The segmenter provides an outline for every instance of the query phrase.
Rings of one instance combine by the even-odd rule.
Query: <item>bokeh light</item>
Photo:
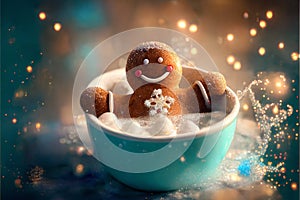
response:
[[[178,28],[183,29],[185,29],[187,25],[186,21],[183,19],[179,20],[178,20],[177,24]]]
[[[39,15],[39,19],[41,20],[45,20],[46,18],[47,17],[45,12],[40,12]]]
[[[82,164],[78,164],[76,167],[75,171],[77,175],[78,174],[79,175],[83,173],[84,169],[84,165]]]
[[[235,57],[233,55],[229,55],[226,60],[228,64],[232,65],[235,61]]]
[[[283,49],[285,46],[286,45],[282,42],[280,42],[279,44],[278,42],[278,47],[279,49]]]
[[[55,23],[53,27],[56,32],[57,30],[57,32],[61,30],[62,26],[61,24],[57,22],[58,23]]]
[[[13,124],[16,124],[17,123],[17,119],[15,118],[13,118],[12,121]]]
[[[292,52],[291,55],[291,57],[293,61],[297,61],[300,57],[299,53],[297,52]]]
[[[240,70],[242,66],[240,62],[238,61],[236,61],[233,66],[234,70]]]
[[[197,25],[194,24],[190,25],[189,30],[189,31],[193,33],[196,32],[197,32],[198,28]]]
[[[261,56],[265,55],[266,51],[264,47],[260,47],[258,50],[258,52]]]
[[[31,73],[33,69],[32,66],[27,66],[26,69],[28,73]]]
[[[262,20],[259,22],[259,26],[263,29],[266,28],[267,24],[266,21]]]
[[[279,110],[278,106],[276,104],[273,109],[272,108],[272,112],[275,114],[278,114]]]
[[[39,132],[41,128],[41,123],[39,122],[38,121],[35,125],[35,127]]]
[[[244,111],[248,111],[249,109],[249,105],[246,103],[244,103],[242,107]]]
[[[249,32],[252,37],[256,36],[257,34],[257,30],[255,28],[251,28]]]
[[[296,182],[292,182],[294,183],[291,183],[291,189],[293,190],[297,190],[298,186]]]
[[[250,18],[249,17],[249,13],[248,12],[244,12],[243,14],[243,18],[246,19]]]
[[[272,19],[273,17],[273,12],[269,10],[269,11],[266,12],[266,16],[268,19]]]
[[[231,33],[227,34],[227,37],[226,37],[228,41],[233,41],[234,39],[234,35]]]

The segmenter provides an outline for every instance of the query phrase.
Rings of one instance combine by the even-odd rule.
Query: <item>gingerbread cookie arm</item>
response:
[[[80,104],[84,112],[95,115],[97,117],[106,112],[109,112],[109,95],[108,91],[98,87],[91,87],[86,89],[85,89],[81,95],[80,100]]]
[[[117,95],[98,87],[90,87],[92,88],[88,88],[81,94],[80,103],[80,104],[84,112],[95,115],[97,117],[106,112],[113,112],[119,117],[128,117],[129,115],[128,106],[124,106],[128,104],[129,100],[129,96],[127,95]]]
[[[224,94],[226,87],[226,81],[224,77],[221,73],[217,72],[208,72],[197,68],[187,67],[183,67],[183,75],[185,79],[187,79],[190,84],[194,84],[197,81],[201,81],[202,84],[208,93],[213,96],[216,95],[220,95]]]

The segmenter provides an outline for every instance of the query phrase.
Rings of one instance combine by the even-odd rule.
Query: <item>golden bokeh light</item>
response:
[[[275,86],[279,88],[282,87],[282,82],[281,81],[277,81],[275,84]]]
[[[39,19],[41,20],[45,20],[46,18],[47,17],[45,12],[40,12],[39,15]]]
[[[275,114],[278,114],[279,113],[279,109],[277,105],[275,105],[273,109],[272,108],[272,112]]]
[[[283,49],[285,46],[286,45],[282,42],[280,42],[279,44],[278,42],[278,47],[279,49]]]
[[[184,29],[186,28],[187,24],[185,20],[181,19],[182,20],[178,20],[177,25],[179,28]]]
[[[40,130],[41,126],[41,124],[42,123],[38,122],[35,124],[36,129],[39,130]]]
[[[273,12],[269,10],[269,11],[266,12],[266,16],[268,19],[272,19],[273,17]]]
[[[190,25],[189,30],[189,31],[193,33],[196,32],[197,32],[198,28],[197,25],[194,24]]]
[[[234,64],[234,67],[233,65],[234,70],[240,70],[241,68],[242,67],[240,62],[238,61],[237,60]]]
[[[284,167],[283,166],[280,170],[281,173],[285,173],[286,172],[286,168]]]
[[[12,121],[13,124],[16,124],[17,123],[17,119],[15,118],[13,118]]]
[[[233,41],[234,39],[234,35],[230,33],[228,34],[227,35],[227,40],[229,41]]]
[[[247,103],[246,103],[244,104],[243,104],[242,108],[244,108],[242,109],[246,111],[249,110],[249,107]]]
[[[57,30],[57,32],[61,30],[62,26],[61,24],[57,22],[58,23],[55,23],[53,27],[56,32]]]
[[[84,165],[83,164],[79,164],[77,165],[75,170],[77,174],[81,174],[84,170]]]
[[[26,69],[28,73],[31,73],[33,69],[32,66],[27,66]]]
[[[262,29],[266,27],[267,25],[266,21],[262,20],[259,22],[259,25]]]
[[[296,182],[292,182],[294,183],[291,183],[291,189],[295,191],[296,189],[297,191],[298,186]]]
[[[255,28],[251,28],[253,29],[249,29],[251,30],[249,31],[251,36],[253,36],[253,37],[257,35],[257,30]]]
[[[265,55],[266,51],[264,47],[260,47],[258,50],[258,52],[261,56]]]
[[[297,61],[300,57],[299,53],[295,52],[293,52],[292,54],[291,52],[291,57],[293,61]]]
[[[235,62],[235,57],[233,55],[229,55],[226,60],[227,60],[227,63],[231,65]]]

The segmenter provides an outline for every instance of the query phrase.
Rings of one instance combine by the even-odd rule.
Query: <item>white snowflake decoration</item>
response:
[[[151,98],[147,100],[145,100],[144,104],[148,109],[149,107],[149,114],[150,116],[154,116],[157,114],[161,114],[166,115],[168,114],[168,110],[174,102],[174,99],[171,97],[162,95],[162,90],[160,89],[154,89],[154,90],[151,95]]]

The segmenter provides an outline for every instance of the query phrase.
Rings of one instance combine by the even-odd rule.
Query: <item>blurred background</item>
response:
[[[112,35],[133,28],[150,26],[174,29],[190,36],[203,46],[211,56],[221,72],[227,79],[228,85],[235,90],[241,90],[253,80],[259,78],[257,74],[270,81],[265,95],[261,95],[259,99],[262,103],[278,102],[284,107],[291,104],[295,111],[282,126],[273,130],[268,149],[264,159],[265,164],[274,166],[284,163],[279,172],[266,173],[264,180],[267,186],[257,186],[246,190],[254,192],[261,189],[270,198],[270,191],[259,187],[272,187],[272,195],[275,191],[277,199],[299,199],[299,0],[268,0],[264,1],[252,0],[229,1],[225,0],[157,0],[147,1],[129,0],[125,1],[93,0],[82,1],[78,0],[50,0],[33,0],[29,1],[3,0],[1,5],[1,195],[4,200],[19,197],[37,199],[76,199],[82,197],[120,199],[125,198],[150,199],[163,194],[144,193],[132,190],[117,183],[103,171],[100,165],[83,146],[77,136],[73,125],[72,106],[72,91],[74,79],[82,61],[95,46]],[[241,115],[253,120],[253,113],[249,100],[245,99],[241,102]],[[215,199],[221,198],[223,193],[215,193]],[[231,190],[224,193],[232,194]],[[276,109],[272,110],[276,115]]]

